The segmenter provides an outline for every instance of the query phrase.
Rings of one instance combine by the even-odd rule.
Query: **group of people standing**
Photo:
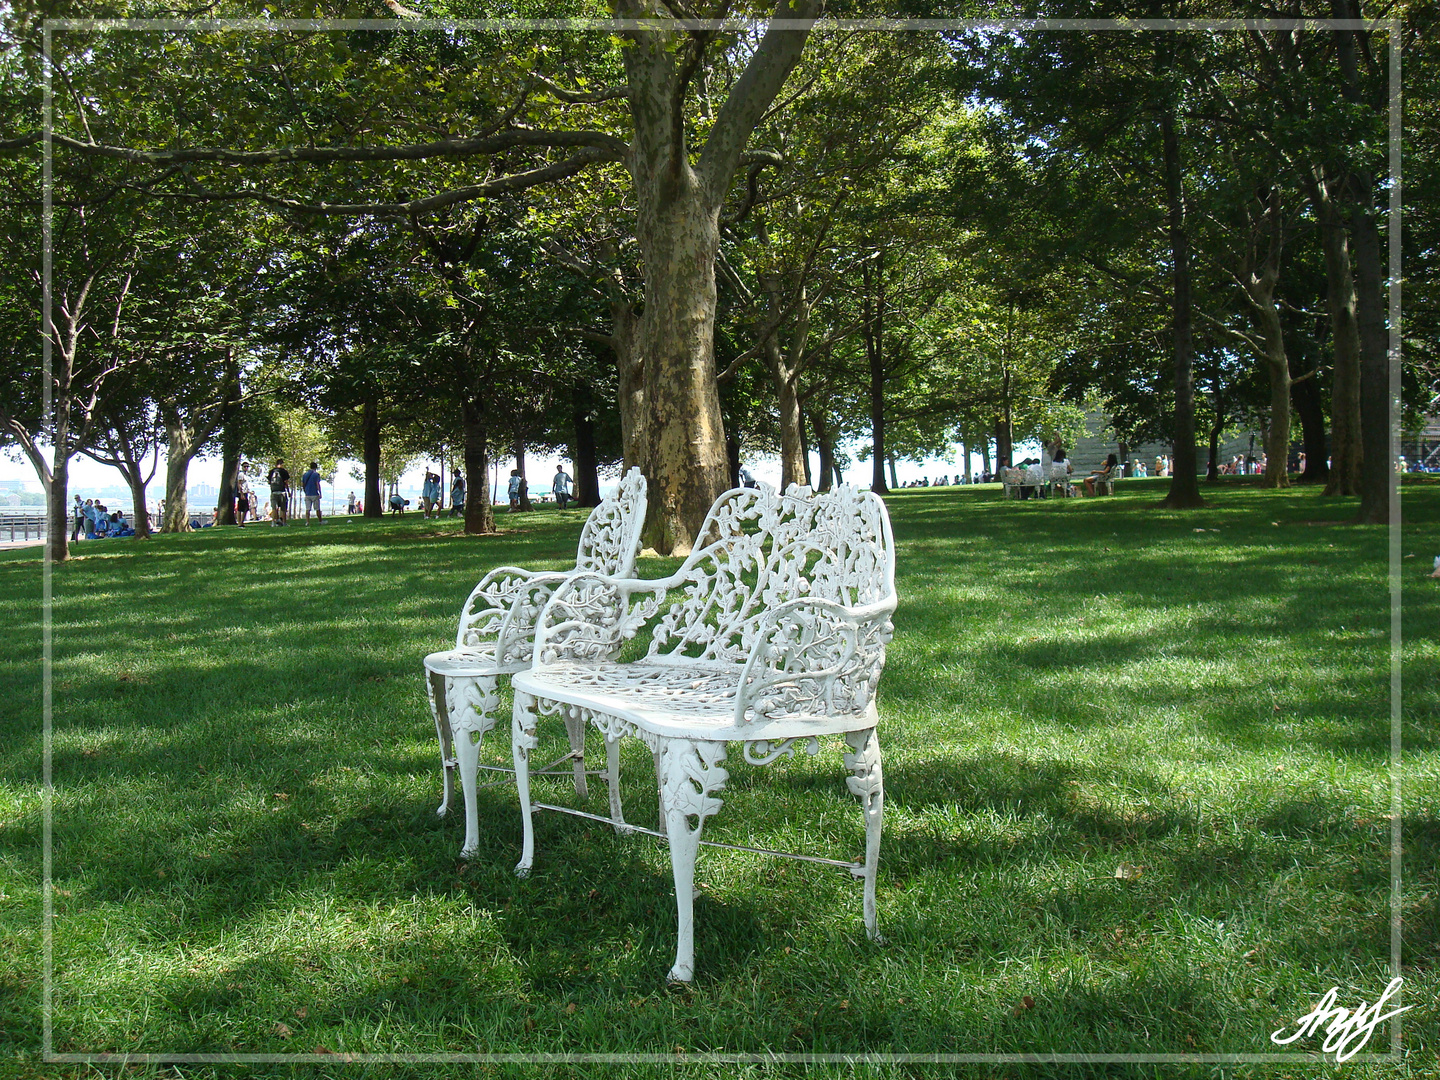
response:
[[[270,498],[267,508],[272,527],[282,527],[289,523],[291,476],[282,458],[277,457],[272,467],[266,474],[265,481],[270,491]],[[312,511],[317,522],[324,523],[321,508],[321,475],[318,470],[318,462],[312,461],[301,479],[301,490],[305,506],[305,523],[309,523]],[[243,528],[247,519],[259,520],[256,492],[248,489],[242,475],[237,480],[233,496],[235,522]]]

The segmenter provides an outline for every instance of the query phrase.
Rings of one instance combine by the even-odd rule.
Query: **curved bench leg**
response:
[[[704,820],[718,811],[723,802],[710,793],[722,790],[729,774],[720,764],[725,758],[725,743],[662,738],[660,745],[661,796],[670,848],[677,906],[677,940],[676,959],[667,977],[673,981],[690,982],[694,973],[694,925],[693,921],[694,869]],[[692,831],[688,822],[692,817],[696,820]]]
[[[444,817],[447,813],[454,790],[454,772],[457,763],[455,758],[449,718],[448,696],[445,676],[435,672],[428,672],[429,701],[436,728],[441,756],[443,780],[442,802],[437,811],[437,816]]]
[[[861,799],[865,824],[866,838],[863,914],[867,935],[871,940],[882,941],[878,931],[876,905],[876,881],[883,816],[883,775],[879,743],[874,729],[846,733],[846,740],[852,751],[844,756],[845,765],[854,774],[846,779],[848,789]]]
[[[619,739],[606,736],[605,742],[607,765],[607,780],[609,793],[610,816],[618,834],[625,831],[622,827],[624,822],[619,781],[620,756],[619,751]]]
[[[523,840],[521,858],[514,869],[518,877],[528,877],[533,863],[534,839],[530,787],[529,754],[538,744],[533,696],[517,692],[514,696],[512,727],[512,753],[515,770],[515,777],[522,818]]]
[[[451,725],[454,738],[454,750],[464,796],[466,828],[465,840],[461,850],[461,858],[472,857],[478,850],[477,774],[481,739],[496,723],[494,712],[499,703],[494,675],[469,678],[457,678],[452,681],[452,698],[455,710],[452,714]]]
[[[574,784],[577,797],[582,800],[588,799],[588,785],[585,771],[584,746],[586,722],[577,709],[566,706],[564,713],[564,721],[572,753]]]

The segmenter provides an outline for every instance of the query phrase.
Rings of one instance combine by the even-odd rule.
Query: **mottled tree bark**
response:
[[[686,553],[700,539],[696,534],[711,504],[726,487],[725,441],[713,354],[719,214],[747,140],[798,62],[809,33],[808,23],[795,29],[794,20],[812,20],[818,9],[818,0],[778,0],[773,14],[790,22],[789,28],[769,27],[717,113],[697,161],[687,145],[686,92],[711,37],[675,28],[668,11],[649,0],[616,0],[614,13],[623,18],[655,18],[664,29],[626,32],[627,47],[622,50],[634,134],[629,165],[637,202],[636,234],[645,270],[645,301],[637,336],[646,430],[634,437],[636,454],[649,482],[649,504],[643,540],[661,553]]]

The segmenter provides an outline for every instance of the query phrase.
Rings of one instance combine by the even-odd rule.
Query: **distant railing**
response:
[[[17,512],[12,510],[0,509],[0,538],[9,542],[20,540],[44,539],[46,535],[46,518],[44,512]]]

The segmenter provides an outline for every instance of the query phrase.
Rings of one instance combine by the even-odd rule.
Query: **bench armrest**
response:
[[[571,575],[555,589],[535,624],[535,661],[541,664],[561,659],[601,660],[613,658],[628,640],[634,638],[644,623],[658,611],[674,579],[638,579],[584,572]]]
[[[529,661],[535,623],[555,589],[576,571],[537,572],[508,566],[491,570],[472,591],[461,614],[456,641],[456,649],[473,648],[492,638],[496,643],[496,658],[500,663]]]
[[[736,698],[735,724],[743,724],[749,719],[776,718],[803,713],[830,715],[850,715],[864,712],[872,701],[885,660],[885,648],[894,633],[890,617],[895,607],[894,597],[862,608],[849,608],[837,602],[815,598],[800,598],[783,603],[762,615],[754,649],[742,672]]]

